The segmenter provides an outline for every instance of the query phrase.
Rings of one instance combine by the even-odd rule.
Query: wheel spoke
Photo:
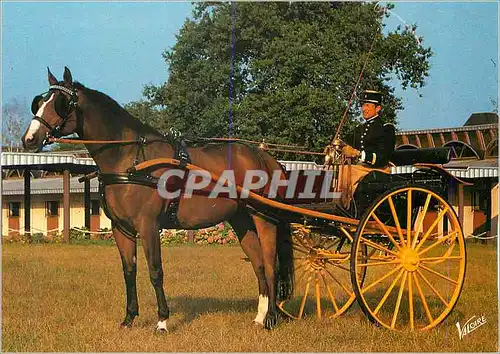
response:
[[[367,257],[368,260],[376,260],[384,262],[388,262],[396,260],[396,258],[395,257],[385,256],[370,256],[372,257]],[[378,250],[373,250],[376,251]]]
[[[320,247],[325,249],[328,250],[340,243],[340,239],[338,238],[333,239],[325,238],[325,239],[321,244],[320,242]]]
[[[436,271],[423,265],[420,265],[421,268],[442,278],[443,279],[453,283],[456,285],[458,285],[458,282]]]
[[[321,319],[321,296],[319,283],[319,279],[316,273],[315,284],[315,288],[316,306],[316,311],[318,319]]]
[[[391,324],[391,329],[394,329],[394,327],[396,323],[397,317],[399,310],[404,289],[406,280],[408,273],[408,271],[405,271],[403,275],[403,277],[398,295],[398,296],[394,312]],[[410,243],[409,241],[408,244]]]
[[[437,239],[437,241],[423,250],[417,253],[420,255],[421,255],[427,252],[433,248],[446,241],[459,232],[459,230],[455,230],[447,235]]]
[[[362,289],[361,288],[361,293],[364,293],[387,278],[393,274],[397,271],[402,268],[402,265],[400,265],[385,275],[373,282],[369,285]]]
[[[293,257],[293,260],[296,261],[303,261],[307,259],[307,257],[305,256],[301,257]]]
[[[400,239],[402,245],[405,245],[405,243],[402,230],[401,227],[395,208],[392,198],[392,196],[389,196],[388,201],[390,206],[392,217],[393,215],[393,220],[395,221],[397,232]]]
[[[362,241],[366,244],[380,251],[382,251],[391,254],[396,257],[398,257],[398,254],[381,245],[378,244],[363,237],[360,237],[361,241]]]
[[[418,236],[419,231],[425,218],[430,202],[432,195],[429,193],[424,204],[424,206],[418,219],[417,220],[415,227],[415,235],[412,243],[411,248],[415,248],[417,242]]]
[[[411,330],[414,330],[414,317],[413,298],[412,279],[412,273],[409,273],[408,280],[408,285],[409,307],[410,327]]]
[[[295,235],[295,239],[303,248],[307,250],[308,249],[312,246],[306,241],[306,237]]]
[[[347,288],[336,278],[333,275],[329,270],[325,268],[324,270],[346,293],[350,295],[352,294],[352,290],[351,290]]]
[[[294,243],[293,242],[293,246],[292,246],[294,250],[298,251],[304,254],[308,254],[309,252],[309,250],[307,250],[304,248]]]
[[[401,248],[399,244],[395,240],[392,235],[387,228],[380,220],[375,213],[374,211],[371,216],[381,228],[386,235],[387,235],[390,240],[398,250],[401,250]],[[403,244],[404,244],[404,240],[401,239],[402,243]],[[402,238],[402,235],[400,235],[400,238]]]
[[[401,263],[402,262],[398,260],[394,260],[392,261],[380,262],[364,263],[356,264],[361,267],[376,266],[384,265],[397,264]]]
[[[430,324],[434,321],[429,309],[428,305],[422,290],[418,281],[417,275],[412,273],[419,295],[422,301],[422,304],[423,306]]]
[[[412,224],[411,220],[412,214],[412,191],[410,188],[407,193],[407,218],[406,222],[407,226],[407,245],[411,245],[411,238]]]
[[[387,290],[380,302],[377,306],[374,311],[375,316],[376,315],[383,305],[389,296],[393,289],[397,283],[399,279],[405,271],[404,270],[403,268],[391,284],[389,288]]]
[[[327,263],[337,268],[341,269],[345,271],[350,272],[350,269],[333,262],[329,260],[326,260],[326,264]]]
[[[424,281],[435,294],[441,301],[446,307],[448,307],[448,303],[446,301],[441,295],[427,279],[417,268],[417,272]]]
[[[449,209],[447,205],[438,215],[436,219],[434,221],[431,226],[426,232],[423,236],[419,243],[416,246],[415,250],[418,251],[425,241],[429,236],[436,226],[443,218]]]
[[[312,274],[308,279],[306,285],[303,298],[302,298],[298,316],[299,319],[303,318],[302,317],[305,305],[308,295],[309,291],[310,283],[312,279]]]
[[[306,269],[303,269],[303,270],[299,276],[297,277],[295,282],[298,283],[300,283],[303,279],[305,275],[309,273],[310,272]],[[303,268],[303,265],[300,266],[295,269],[295,271],[299,270]]]
[[[439,260],[461,260],[464,258],[461,256],[444,256],[442,257],[432,257],[420,258],[420,261],[425,262],[423,263],[427,262]]]
[[[339,308],[335,300],[335,298],[331,289],[329,285],[328,285],[322,272],[320,272],[320,275],[322,280],[324,284],[331,302],[337,314],[339,312]]]

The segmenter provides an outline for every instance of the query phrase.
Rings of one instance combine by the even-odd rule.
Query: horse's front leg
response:
[[[121,231],[114,227],[113,229],[113,233],[121,258],[126,289],[126,313],[124,321],[121,324],[122,327],[131,327],[135,318],[138,314],[138,304],[136,284],[137,267],[136,246],[136,242],[126,237]]]
[[[163,275],[161,255],[161,246],[159,234],[159,225],[155,222],[147,219],[139,228],[139,231],[149,270],[150,280],[154,288],[157,300],[158,310],[158,315],[157,332],[167,332],[167,320],[169,317],[169,311],[163,286]]]

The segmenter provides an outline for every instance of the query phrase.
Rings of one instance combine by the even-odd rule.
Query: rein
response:
[[[55,143],[76,144],[119,144],[138,143],[142,143],[142,141],[138,139],[132,140],[90,140],[76,139],[72,139],[60,138],[52,137],[47,140],[51,143]],[[164,141],[162,140],[157,140],[160,141]]]
[[[273,148],[269,148],[268,145],[283,147],[288,147],[305,148],[300,146],[294,145],[290,145],[267,143],[249,140],[234,138],[203,138],[200,140],[215,141],[228,141],[243,142],[255,144],[261,144],[259,146],[262,150],[269,151],[285,152],[301,154],[308,155],[324,155],[324,152],[314,152],[308,151],[296,150]],[[79,144],[142,144],[146,143],[145,141],[140,139],[122,140],[94,140],[72,139],[51,137],[47,140],[51,143]],[[147,143],[156,142],[167,142],[164,140],[148,140]]]

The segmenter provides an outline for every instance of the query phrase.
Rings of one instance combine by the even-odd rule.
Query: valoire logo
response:
[[[456,326],[458,330],[459,334],[459,338],[462,339],[465,335],[470,334],[470,333],[486,323],[487,322],[484,316],[478,317],[474,315],[461,327],[458,321],[456,324]]]

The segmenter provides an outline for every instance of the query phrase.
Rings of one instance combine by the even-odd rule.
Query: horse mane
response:
[[[104,106],[109,112],[111,117],[119,117],[121,123],[139,133],[152,134],[160,136],[164,136],[162,134],[148,124],[142,122],[131,114],[112,98],[105,94],[97,90],[91,89],[83,85],[82,83],[75,81],[73,84],[74,87],[84,92],[85,96],[91,100],[93,104]]]

